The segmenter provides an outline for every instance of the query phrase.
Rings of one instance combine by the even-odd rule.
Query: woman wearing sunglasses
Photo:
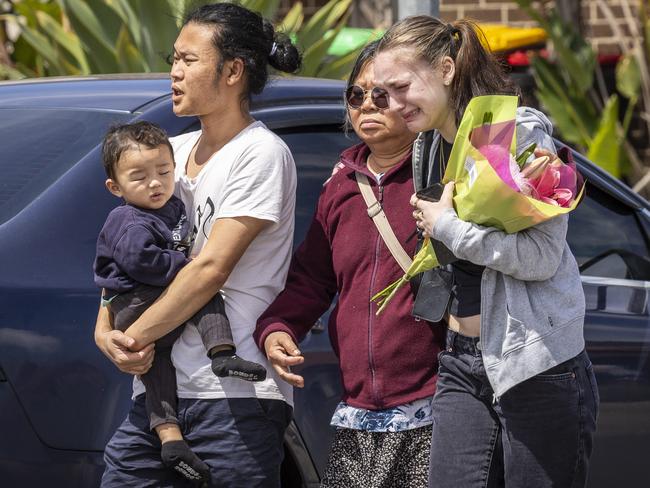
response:
[[[583,327],[585,303],[578,267],[566,241],[568,215],[560,216],[525,230],[511,234],[459,220],[452,204],[453,183],[449,183],[437,204],[413,197],[417,226],[449,248],[459,260],[451,264],[454,283],[448,308],[447,348],[439,356],[440,368],[438,386],[433,405],[434,424],[431,455],[430,488],[454,488],[503,487],[512,488],[581,487],[585,485],[596,422],[598,395],[592,366],[584,349]],[[375,57],[375,79],[390,95],[390,110],[400,114],[410,130],[420,132],[413,154],[417,189],[437,183],[445,168],[458,126],[469,100],[478,95],[515,94],[515,89],[494,58],[481,46],[476,26],[466,20],[449,24],[425,15],[408,18],[391,27],[382,39]],[[555,152],[550,121],[541,113],[531,108],[519,107],[516,118],[517,155],[534,142],[538,149]],[[481,185],[480,175],[473,184]]]
[[[290,371],[290,366],[304,361],[296,345],[327,310],[338,293],[338,300],[329,320],[329,333],[333,348],[338,355],[343,387],[343,397],[330,421],[336,432],[322,486],[330,488],[364,488],[385,487],[424,488],[427,483],[431,429],[431,403],[435,388],[437,365],[434,359],[444,340],[442,328],[413,318],[411,314],[413,303],[412,292],[404,287],[391,304],[391,312],[376,316],[377,307],[369,299],[387,284],[404,274],[371,219],[357,180],[357,172],[365,176],[378,203],[373,210],[380,205],[399,243],[410,257],[415,253],[416,242],[409,198],[413,191],[411,148],[415,138],[398,115],[389,112],[387,93],[373,85],[373,57],[377,43],[371,43],[361,54],[351,74],[345,94],[349,124],[363,142],[342,152],[337,172],[324,185],[309,232],[293,258],[285,289],[259,319],[255,336],[259,347],[265,352],[281,378],[297,387],[304,386],[304,378]]]

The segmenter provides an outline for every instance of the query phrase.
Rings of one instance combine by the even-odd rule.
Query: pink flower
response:
[[[559,158],[554,160],[551,164],[547,165],[539,178],[529,180],[532,191],[532,196],[537,199],[549,204],[565,207],[570,206],[575,197],[577,189],[577,176],[574,163],[570,165],[563,163]]]
[[[559,169],[560,176],[559,187],[572,189],[575,193],[577,186],[577,175],[575,166],[575,162],[570,165],[568,164],[562,164]]]
[[[485,124],[473,130],[470,139],[471,143],[485,158],[503,182],[516,191],[549,204],[564,207],[570,207],[583,184],[582,178],[578,172],[570,152],[567,148],[562,148],[557,155],[543,149],[538,157],[520,169],[514,156],[510,152],[509,147],[514,131],[514,125],[511,121],[495,124]]]
[[[500,145],[493,144],[489,144],[478,148],[480,153],[484,156],[500,178],[503,181],[516,191],[520,191],[520,188],[513,177],[513,173],[512,162],[516,168],[516,172],[519,173],[517,165],[508,148]]]
[[[534,179],[539,178],[546,167],[550,162],[550,156],[541,156],[532,161],[524,166],[524,167],[521,171],[521,175],[525,178],[530,179]]]

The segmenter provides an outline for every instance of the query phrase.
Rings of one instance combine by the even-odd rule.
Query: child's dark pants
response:
[[[148,372],[140,377],[146,389],[146,410],[149,416],[151,430],[162,423],[178,423],[177,414],[177,393],[176,374],[171,359],[172,346],[185,327],[181,325],[155,342],[155,352],[153,364]],[[185,323],[197,327],[207,352],[215,346],[228,345],[235,347],[233,340],[222,297],[218,294]],[[124,331],[139,318],[146,309],[154,303],[165,288],[146,285],[141,285],[132,291],[118,295],[111,301],[110,306],[114,319],[114,328]]]

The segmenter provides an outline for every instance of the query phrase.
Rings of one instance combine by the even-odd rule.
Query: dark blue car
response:
[[[91,272],[96,238],[105,217],[118,202],[105,189],[98,144],[110,124],[142,118],[159,123],[172,135],[198,129],[198,119],[174,117],[171,109],[170,82],[164,76],[60,79],[0,84],[0,487],[95,487],[103,470],[102,451],[107,441],[125,415],[130,404],[131,378],[121,373],[94,347],[93,332],[99,297]],[[586,339],[600,388],[601,407],[589,488],[649,486],[650,478],[645,472],[650,444],[650,319],[648,315],[650,204],[576,153],[575,157],[587,181],[587,197],[571,216],[568,239],[581,268],[587,306]],[[327,179],[340,151],[355,142],[343,134],[342,82],[307,79],[277,79],[254,102],[252,112],[285,140],[295,156],[299,176],[295,242],[300,242],[307,229],[323,182]],[[318,322],[301,345],[307,360],[300,370],[307,383],[295,392],[295,420],[287,433],[283,481],[285,487],[316,487],[325,465],[331,434],[329,420],[340,394],[338,366],[328,342],[325,317]]]

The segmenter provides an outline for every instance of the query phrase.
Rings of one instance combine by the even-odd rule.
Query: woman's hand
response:
[[[132,351],[128,348],[134,344],[134,339],[117,330],[111,330],[100,335],[97,344],[99,348],[117,367],[121,371],[129,374],[138,375],[145,374],[151,367],[154,357],[154,344],[149,344],[139,351]]]
[[[454,183],[453,181],[446,184],[440,199],[438,202],[431,202],[420,199],[414,193],[410,200],[410,204],[415,208],[413,215],[416,221],[416,226],[423,231],[424,237],[432,237],[434,228],[440,215],[446,210],[453,207],[453,195]]]
[[[273,332],[265,338],[264,345],[267,356],[277,374],[286,382],[296,387],[304,388],[304,378],[291,372],[290,367],[304,362],[304,358],[296,345],[290,335],[285,332],[277,331],[279,332]]]

